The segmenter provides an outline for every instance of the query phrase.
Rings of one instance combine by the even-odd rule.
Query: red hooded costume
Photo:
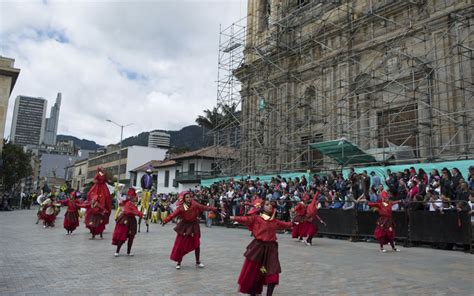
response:
[[[143,217],[143,212],[139,211],[136,205],[133,203],[137,201],[137,196],[136,191],[132,188],[130,188],[127,194],[127,199],[121,202],[122,210],[120,214],[117,218],[112,240],[112,245],[116,245],[123,244],[127,239],[132,240],[136,234],[137,230],[137,222],[135,216]]]
[[[395,225],[392,218],[392,206],[398,202],[386,201],[380,201],[378,202],[370,202],[367,204],[371,207],[374,207],[378,209],[379,217],[376,223],[376,228],[374,232],[374,236],[379,242],[382,245],[386,244],[394,240],[395,236],[395,231],[394,227]]]
[[[180,217],[181,219],[174,229],[177,233],[177,236],[171,254],[170,259],[179,263],[186,254],[199,248],[200,244],[200,233],[199,220],[198,218],[201,213],[205,211],[216,211],[218,208],[205,206],[193,200],[192,199],[189,205],[185,203],[185,196],[191,192],[183,192],[179,194],[178,206],[174,212],[168,216],[162,223],[166,224],[176,217]]]
[[[294,209],[296,215],[295,216],[293,220],[295,222],[295,226],[293,227],[292,234],[292,238],[300,238],[305,236],[307,231],[307,224],[305,223],[307,207],[305,204],[305,202],[308,198],[309,197],[305,194],[302,201],[297,204]]]
[[[239,288],[239,292],[250,294],[261,294],[263,289],[263,285],[279,283],[279,274],[281,270],[278,254],[278,247],[276,231],[290,228],[294,225],[290,222],[284,222],[274,218],[274,215],[270,216],[262,214],[247,216],[235,216],[234,220],[247,226],[255,238],[248,246],[244,256],[246,257],[238,280]],[[261,212],[263,201],[259,200],[255,200],[253,213]]]
[[[94,198],[96,198],[102,208],[106,210],[107,214],[105,216],[105,224],[109,224],[109,218],[112,208],[112,199],[108,188],[106,182],[106,177],[101,166],[97,168],[97,173],[93,180],[94,184],[89,191],[87,195],[87,200],[89,201]]]
[[[79,214],[78,212],[81,206],[81,204],[77,199],[77,194],[74,190],[70,195],[74,198],[72,199],[68,199],[58,202],[61,204],[67,206],[67,210],[64,216],[63,226],[67,231],[72,233],[79,225]]]

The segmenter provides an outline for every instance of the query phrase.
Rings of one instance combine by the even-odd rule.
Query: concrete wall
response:
[[[3,140],[4,136],[6,120],[10,95],[13,89],[13,87],[19,74],[20,70],[14,68],[14,59],[0,57],[0,140]],[[3,143],[0,146],[0,153],[3,148]]]
[[[175,178],[176,174],[176,169],[180,169],[177,167],[172,166],[170,167],[159,168],[158,173],[157,184],[158,182],[157,191],[159,193],[163,193],[167,194],[171,193],[175,193],[179,192],[179,191],[178,187],[173,187],[173,182]],[[168,187],[165,187],[165,172],[169,170],[169,180]]]
[[[66,178],[66,167],[70,166],[75,162],[76,158],[75,156],[64,155],[50,154],[42,154],[40,161],[40,173],[39,175],[41,179],[45,177],[50,178],[62,178],[62,179]]]

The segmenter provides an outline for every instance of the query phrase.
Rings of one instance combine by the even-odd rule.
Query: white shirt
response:
[[[441,199],[438,198],[434,203],[437,207],[442,209],[443,208],[443,204]],[[430,202],[429,209],[429,211],[435,211],[438,210],[434,207],[433,202]]]
[[[50,206],[51,204],[52,206],[52,200],[48,198],[48,199],[44,201],[41,205],[44,206],[48,206],[45,211],[45,212],[47,215],[51,215],[54,214],[54,210],[55,211],[54,207]]]

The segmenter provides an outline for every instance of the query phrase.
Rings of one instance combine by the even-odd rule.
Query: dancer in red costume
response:
[[[143,213],[139,211],[136,205],[138,200],[137,195],[135,189],[130,188],[127,194],[127,199],[120,204],[122,209],[119,215],[116,220],[116,225],[113,233],[112,244],[118,246],[114,255],[115,257],[119,256],[120,249],[123,244],[128,240],[127,249],[127,256],[133,256],[131,250],[133,243],[134,238],[137,232],[137,221],[135,216],[143,217]]]
[[[311,246],[313,237],[317,235],[318,229],[317,221],[325,225],[327,224],[319,217],[318,212],[317,205],[319,204],[318,200],[319,192],[314,195],[314,196],[312,201],[308,207],[307,207],[305,223],[307,225],[305,226],[307,239],[306,238],[305,243],[309,246]]]
[[[399,203],[401,201],[389,201],[387,196],[382,196],[382,199],[378,202],[369,202],[368,205],[377,209],[379,214],[379,217],[376,223],[376,228],[374,232],[374,237],[379,241],[380,247],[381,252],[385,253],[384,245],[389,243],[395,252],[401,251],[394,246],[395,230],[395,226],[394,222],[392,218],[392,206]],[[365,201],[365,199],[361,199],[360,201]]]
[[[205,206],[193,200],[191,192],[182,192],[179,196],[179,204],[176,210],[163,221],[163,226],[176,217],[182,218],[174,229],[177,233],[177,236],[171,254],[170,259],[177,262],[176,269],[180,269],[182,258],[188,253],[195,250],[196,267],[201,268],[205,267],[200,261],[200,230],[198,216],[205,211],[216,211],[218,208]]]
[[[86,201],[81,207],[87,208],[84,221],[86,228],[89,229],[92,236],[90,239],[95,239],[95,236],[98,235],[103,239],[103,232],[105,229],[106,221],[106,217],[110,214],[101,204],[98,200],[98,196],[94,196],[90,201]]]
[[[77,194],[74,190],[70,195],[69,199],[68,199],[58,202],[62,205],[67,206],[67,210],[64,216],[63,226],[67,231],[66,235],[70,235],[79,225],[79,215],[78,211],[79,211],[81,205],[79,201],[77,199]]]
[[[276,210],[270,201],[266,200],[264,204],[261,199],[254,200],[254,208],[249,212],[250,216],[231,216],[230,219],[238,222],[247,226],[255,238],[248,246],[244,256],[246,257],[238,280],[239,288],[239,292],[252,295],[261,294],[263,289],[263,285],[267,285],[267,296],[271,296],[275,287],[279,282],[279,274],[281,270],[278,254],[278,246],[276,234],[276,230],[281,230],[290,229],[294,224],[290,222],[284,222],[274,218]]]
[[[100,205],[107,213],[105,216],[105,225],[109,223],[109,218],[112,208],[112,199],[108,188],[106,182],[108,181],[106,177],[105,173],[101,166],[97,168],[97,173],[93,180],[94,184],[89,191],[87,195],[87,200],[89,201],[95,197]]]
[[[307,231],[307,226],[306,222],[305,224],[307,207],[305,203],[308,199],[310,197],[306,194],[303,195],[303,200],[302,200],[294,207],[295,216],[293,220],[295,224],[292,231],[292,238],[297,238],[300,240],[298,241],[303,241],[303,237],[306,235]]]
[[[44,228],[50,227],[54,227],[54,225],[56,217],[55,206],[58,205],[55,200],[55,196],[51,193],[46,200],[40,205],[42,208],[42,212],[40,215],[41,219],[43,220]]]

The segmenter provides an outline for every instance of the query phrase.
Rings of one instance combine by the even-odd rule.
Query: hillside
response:
[[[178,131],[163,131],[170,134],[170,145],[175,148],[189,150],[193,150],[208,146],[212,144],[211,137],[207,136],[205,129],[196,125],[190,125],[192,126],[187,126]],[[136,136],[127,138],[123,140],[123,146],[125,147],[134,145],[143,146],[147,146],[148,142],[148,138],[149,132],[142,132]]]
[[[163,131],[170,134],[170,143],[172,147],[178,150],[196,150],[207,146],[212,145],[212,138],[206,134],[206,130],[203,128],[196,125],[190,125],[192,126],[187,126],[178,131]],[[76,146],[78,146],[82,149],[91,150],[96,150],[101,146],[92,141],[84,139],[81,140],[73,136],[65,135],[58,135],[56,140],[73,140]],[[134,146],[132,145],[143,146],[148,146],[148,138],[149,132],[143,132],[135,136],[124,139],[122,143],[123,147]]]
[[[96,142],[85,139],[79,139],[73,136],[67,135],[57,135],[57,141],[66,140],[72,140],[76,146],[80,147],[81,149],[88,150],[95,150],[101,147],[101,145],[98,145]]]

